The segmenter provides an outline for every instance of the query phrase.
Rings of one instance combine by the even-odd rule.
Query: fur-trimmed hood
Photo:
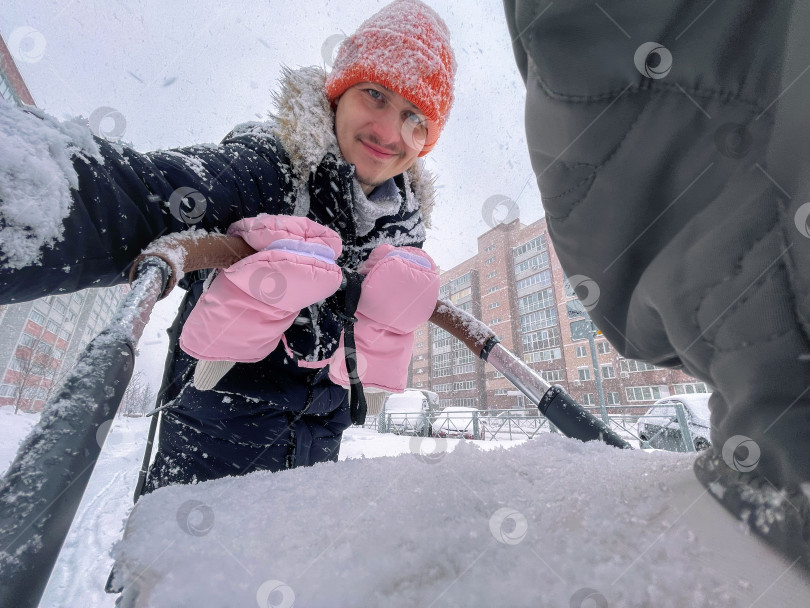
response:
[[[340,158],[340,152],[334,129],[334,112],[327,99],[325,91],[326,72],[318,67],[306,67],[293,70],[284,67],[279,89],[273,96],[275,111],[271,116],[271,128],[282,144],[290,159],[293,170],[299,180],[305,183],[310,173],[314,171],[328,152]],[[426,227],[430,227],[430,219],[435,198],[434,177],[424,166],[424,161],[420,158],[405,172],[406,184],[410,185],[413,195],[407,197],[408,210],[419,208]]]

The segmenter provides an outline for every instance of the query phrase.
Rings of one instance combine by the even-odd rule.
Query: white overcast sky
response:
[[[127,119],[123,138],[140,151],[220,141],[235,124],[264,117],[272,107],[270,92],[276,87],[281,66],[324,65],[324,43],[336,35],[352,33],[363,20],[389,2],[381,0],[240,0],[236,2],[205,0],[186,1],[129,0],[6,0],[0,15],[0,29],[38,106],[56,117],[89,116],[97,107],[113,107]],[[451,268],[476,252],[476,237],[489,229],[481,210],[487,198],[498,195],[517,200],[522,221],[529,224],[542,216],[540,197],[529,161],[523,122],[525,89],[516,69],[501,0],[426,0],[448,23],[458,64],[455,105],[438,145],[426,158],[430,169],[438,176],[438,204],[425,248],[444,269]]]

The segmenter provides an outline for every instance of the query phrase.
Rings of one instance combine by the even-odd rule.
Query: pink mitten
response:
[[[254,362],[262,360],[276,348],[283,334],[292,324],[300,310],[333,294],[340,286],[342,274],[334,260],[342,251],[341,239],[337,233],[304,217],[261,214],[256,217],[235,222],[228,230],[229,235],[240,236],[258,252],[219,272],[196,304],[185,324],[180,337],[180,346],[186,353],[200,360]]]
[[[358,270],[365,276],[356,313],[357,320],[354,326],[358,373],[362,384],[400,393],[406,387],[408,366],[411,358],[415,328],[430,318],[438,298],[440,282],[435,263],[423,250],[411,247],[400,247],[384,244],[374,249],[368,259]],[[330,376],[333,381],[344,386],[349,385],[342,335],[340,345],[330,364]]]

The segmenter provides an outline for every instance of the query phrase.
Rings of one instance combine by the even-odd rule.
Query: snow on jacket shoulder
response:
[[[291,178],[278,169],[284,164],[283,150],[270,135],[247,134],[230,138],[218,146],[197,146],[144,154],[90,135],[88,129],[75,125],[60,139],[65,126],[7,105],[0,109],[1,155],[9,156],[15,143],[30,153],[19,162],[34,168],[24,172],[5,173],[0,188],[0,302],[6,304],[89,287],[104,287],[124,282],[128,266],[146,245],[162,234],[194,228],[224,232],[233,221],[261,213],[289,213],[290,206]],[[36,174],[37,166],[53,164],[56,157],[60,166]],[[39,141],[32,142],[30,132],[39,132]],[[18,210],[23,206],[32,207],[26,215]],[[90,147],[92,154],[81,153]]]

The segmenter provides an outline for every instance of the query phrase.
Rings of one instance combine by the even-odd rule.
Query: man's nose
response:
[[[402,136],[402,123],[400,117],[399,112],[391,109],[384,112],[380,113],[374,123],[374,131],[381,144],[394,149],[399,149]]]

